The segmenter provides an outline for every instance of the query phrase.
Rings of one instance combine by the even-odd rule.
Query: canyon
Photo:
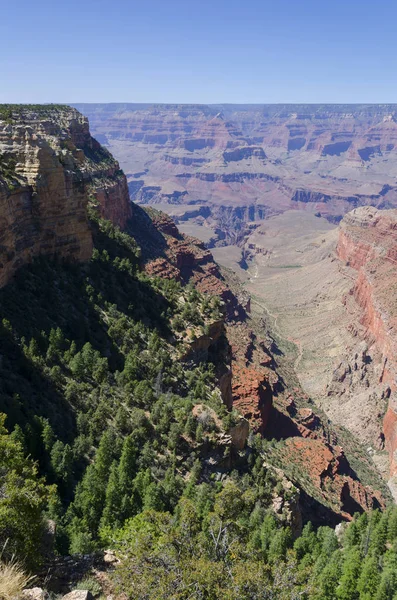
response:
[[[153,204],[173,217],[183,231],[204,240],[209,247],[239,243],[257,222],[288,210],[303,210],[312,214],[319,213],[331,222],[338,222],[345,213],[361,205],[373,205],[379,208],[392,208],[397,205],[397,136],[396,105],[230,105],[75,104],[77,108],[89,118],[93,135],[115,155],[126,173],[131,199],[141,204]]]
[[[334,424],[363,444],[363,453],[375,464],[396,497],[395,430],[395,334],[393,305],[395,273],[395,233],[393,208],[397,206],[397,118],[395,105],[178,105],[90,104],[77,107],[89,117],[94,135],[115,154],[126,172],[131,199],[143,206],[151,205],[169,214],[182,232],[201,239],[225,272],[237,275],[239,289],[248,296],[252,315],[264,319],[268,333],[276,336],[303,390]]]
[[[362,445],[362,453],[375,463],[395,496],[396,405],[395,400],[396,369],[395,360],[395,306],[396,266],[395,260],[397,212],[393,210],[379,210],[373,207],[362,207],[353,210],[344,217],[337,228],[321,218],[289,211],[262,224],[249,236],[245,246],[240,252],[248,263],[248,269],[244,271],[244,287],[252,296],[251,306],[266,322],[292,366],[302,388],[325,413],[343,438],[352,434]],[[231,264],[219,248],[213,252],[230,268]]]
[[[280,448],[269,447],[267,459],[301,490],[301,499],[298,504],[305,519],[312,519],[315,523],[336,522],[341,518],[349,520],[351,514],[357,511],[383,506],[388,494],[379,477],[371,456],[361,458],[361,449],[353,441],[347,456],[342,446],[342,439],[324,415],[320,413],[299,382],[295,382],[278,363],[280,351],[273,337],[274,327],[264,323],[256,304],[256,297],[248,286],[239,287],[230,282],[226,272],[224,277],[211,252],[197,239],[180,233],[171,218],[165,214],[133,204],[129,230],[142,248],[142,258],[145,270],[151,276],[192,283],[201,293],[215,295],[223,300],[226,312],[224,324],[215,322],[208,332],[189,342],[184,360],[208,357],[216,363],[223,354],[224,362],[218,366],[217,376],[223,400],[228,409],[235,411],[243,418],[235,434],[237,447],[244,448],[250,432],[259,433],[266,439],[280,441]],[[354,452],[360,456],[358,464],[353,468],[349,460]],[[327,227],[333,231],[333,227],[325,221]],[[227,335],[222,343],[222,332]],[[251,301],[254,305],[251,313]]]
[[[117,161],[90,134],[86,117],[69,107],[15,108],[10,117],[0,120],[2,245],[3,253],[1,286],[7,286],[22,267],[42,257],[75,263],[86,263],[92,255],[93,224],[89,222],[87,211],[93,211],[132,237],[140,249],[140,265],[148,278],[180,282],[205,295],[218,297],[224,307],[224,317],[205,321],[205,328],[191,327],[183,333],[173,333],[173,343],[178,345],[178,360],[186,366],[214,360],[217,385],[224,404],[238,419],[234,426],[219,435],[219,446],[229,445],[237,451],[246,452],[249,435],[257,433],[270,441],[265,461],[295,484],[301,492],[300,510],[305,518],[317,523],[336,523],[342,519],[350,520],[353,512],[386,505],[387,492],[378,476],[371,457],[364,457],[362,463],[368,476],[362,478],[360,469],[351,463],[354,453],[361,453],[354,440],[346,452],[340,437],[318,410],[305,389],[305,381],[294,382],[278,355],[283,353],[273,335],[278,326],[269,327],[256,308],[257,298],[249,283],[256,258],[266,259],[270,249],[260,252],[260,244],[248,237],[246,258],[251,263],[248,270],[240,269],[246,276],[245,286],[219,268],[205,244],[197,239],[180,232],[169,215],[130,202],[126,178]],[[325,236],[333,235],[335,228],[327,220],[302,211],[297,213],[324,225]],[[262,152],[249,150],[241,155],[264,161]],[[228,160],[240,159],[240,152],[231,151]],[[205,462],[211,459],[216,468],[220,458],[202,456]],[[279,509],[283,514],[291,509],[282,502]],[[251,235],[260,237],[260,229],[254,228]],[[275,236],[279,243],[284,244],[282,236]],[[260,282],[261,276],[253,278]]]

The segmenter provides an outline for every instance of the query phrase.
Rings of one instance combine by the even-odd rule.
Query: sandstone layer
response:
[[[16,107],[7,118],[0,119],[0,286],[6,283],[18,267],[41,255],[56,255],[67,260],[84,261],[91,257],[92,241],[87,218],[87,206],[90,201],[98,206],[102,215],[124,228],[130,216],[130,204],[126,179],[117,162],[89,133],[88,119],[72,108],[64,106],[32,108],[27,107]]]

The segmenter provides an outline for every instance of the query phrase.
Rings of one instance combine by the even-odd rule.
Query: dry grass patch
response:
[[[26,573],[20,563],[14,560],[7,563],[0,561],[0,600],[12,600],[19,597],[23,589],[24,589],[30,584],[31,584],[34,578]]]

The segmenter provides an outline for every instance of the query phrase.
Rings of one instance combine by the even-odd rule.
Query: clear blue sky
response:
[[[0,102],[197,102],[201,103],[324,102],[397,102],[397,0],[128,0],[5,0],[1,3],[0,70]]]

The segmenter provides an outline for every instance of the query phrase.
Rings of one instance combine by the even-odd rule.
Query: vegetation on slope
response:
[[[55,104],[0,104],[0,120],[3,120],[11,124],[14,120],[23,118],[24,114],[29,113],[35,113],[41,116],[45,116],[56,113],[61,113],[66,111],[70,112],[71,108],[67,105]]]
[[[7,426],[27,455],[37,462],[39,474],[57,487],[57,495],[53,497],[46,513],[58,522],[58,549],[62,552],[88,552],[101,544],[101,529],[119,527],[127,519],[148,508],[173,511],[201,457],[215,453],[218,461],[229,460],[230,444],[217,443],[222,431],[230,421],[214,381],[214,366],[211,362],[195,363],[179,360],[189,346],[190,339],[205,333],[209,323],[220,319],[219,299],[200,296],[194,288],[170,281],[147,277],[139,268],[139,250],[132,238],[116,229],[108,222],[97,220],[93,222],[95,245],[92,261],[87,265],[73,265],[41,260],[21,269],[13,282],[0,291],[2,322],[0,328],[0,410],[7,415]],[[16,549],[29,560],[37,559],[37,554],[24,541]],[[180,331],[194,332],[187,340]]]
[[[114,547],[121,559],[113,578],[114,587],[131,598],[159,599],[254,599],[289,598],[383,600],[396,598],[397,509],[359,516],[339,540],[332,528],[306,526],[300,538],[272,508],[276,495],[293,504],[298,490],[283,487],[274,470],[263,464],[270,443],[251,435],[246,451],[236,452],[225,434],[233,421],[223,405],[214,379],[215,361],[222,359],[222,344],[202,362],[183,359],[193,338],[205,334],[209,324],[221,318],[218,299],[201,296],[193,287],[146,276],[139,268],[140,252],[133,238],[104,221],[93,217],[94,251],[91,263],[84,265],[63,264],[46,259],[20,269],[13,282],[0,291],[0,411],[8,416],[0,431],[0,543],[5,545],[4,560],[15,554],[30,568],[35,568],[42,558],[44,522],[51,517],[57,522],[56,552],[86,553],[102,547]]]
[[[324,600],[396,600],[397,594],[397,508],[388,509],[384,514],[377,511],[359,516],[337,536],[334,530],[328,527],[321,527],[315,532],[310,523],[306,525],[300,537],[294,541],[288,528],[280,527],[273,515],[265,512],[258,502],[254,507],[252,490],[239,480],[231,480],[205,505],[202,499],[203,492],[200,486],[194,488],[179,501],[174,517],[167,513],[145,511],[128,522],[118,534],[116,540],[122,560],[114,575],[115,585],[130,598],[141,598],[157,600],[173,599],[282,600],[301,599]]]

